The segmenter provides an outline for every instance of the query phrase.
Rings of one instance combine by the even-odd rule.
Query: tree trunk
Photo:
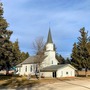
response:
[[[6,75],[9,75],[9,70],[6,70]]]
[[[41,79],[40,72],[40,63],[38,69],[39,67],[39,81]]]
[[[88,72],[87,68],[85,68],[85,76],[88,77],[87,71]]]
[[[7,65],[7,63],[5,68],[6,70],[6,75],[9,75],[9,67]]]

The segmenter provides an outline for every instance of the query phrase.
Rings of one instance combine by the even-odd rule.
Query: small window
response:
[[[36,72],[38,72],[38,65],[36,65]]]
[[[30,70],[32,73],[32,66],[31,64]]]
[[[19,72],[21,72],[21,68],[17,68],[19,69]]]
[[[52,63],[53,65],[53,60]]]
[[[68,72],[65,73],[68,74]]]
[[[27,72],[27,65],[25,68],[25,72]]]

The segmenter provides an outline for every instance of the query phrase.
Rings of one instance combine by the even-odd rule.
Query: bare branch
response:
[[[38,39],[37,37],[33,43],[33,49],[34,49],[36,54],[41,54],[39,53],[43,52],[45,43],[44,42],[43,37],[38,37]]]
[[[33,47],[37,56],[37,58],[36,58],[38,62],[37,62],[39,74],[39,80],[40,78],[40,72],[41,64],[45,57],[44,54],[44,48],[45,44],[43,38],[44,37],[40,37],[36,38],[36,39],[33,43]]]

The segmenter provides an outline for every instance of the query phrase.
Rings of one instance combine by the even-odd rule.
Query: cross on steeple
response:
[[[49,26],[48,38],[47,39],[47,43],[53,43],[51,34],[51,30]]]

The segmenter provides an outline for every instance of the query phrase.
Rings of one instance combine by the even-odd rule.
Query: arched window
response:
[[[27,65],[25,68],[25,72],[27,72]]]
[[[31,64],[30,70],[32,73],[32,66]]]

